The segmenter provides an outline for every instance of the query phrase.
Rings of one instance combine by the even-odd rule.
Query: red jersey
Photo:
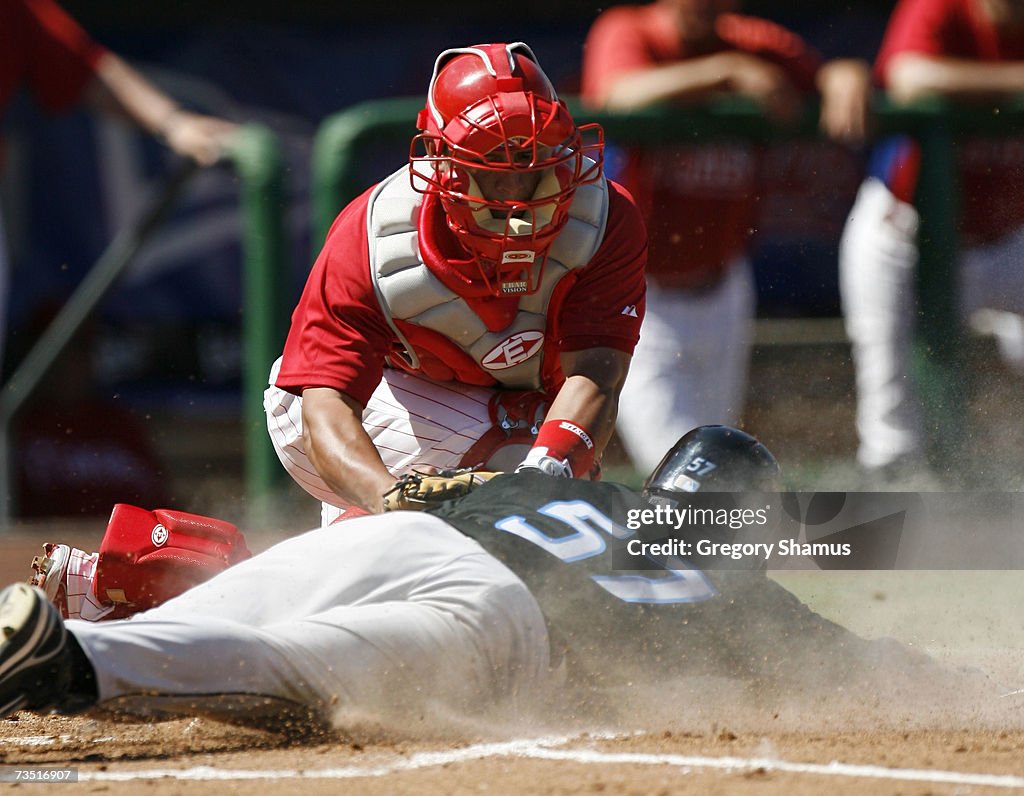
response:
[[[757,220],[761,152],[748,144],[721,141],[701,146],[671,145],[630,152],[619,176],[636,198],[647,220],[650,243],[648,270],[663,285],[695,289],[716,283],[723,269],[737,256],[746,251]],[[622,73],[695,57],[681,38],[672,10],[660,3],[613,7],[599,16],[587,36],[583,68],[583,100],[595,105],[600,103],[610,82]],[[716,20],[716,31],[723,42],[717,51],[741,50],[778,64],[800,90],[810,93],[815,90],[815,78],[823,60],[799,36],[765,19],[725,13]]]
[[[875,65],[875,76],[881,86],[886,87],[888,65],[897,54],[908,53],[985,61],[1024,61],[1024,31],[1011,35],[998,31],[982,11],[978,0],[901,0],[893,11]],[[959,151],[961,232],[964,242],[970,245],[994,240],[1024,225],[1024,193],[1020,189],[1024,176],[1024,137],[1000,138],[993,137],[964,141]],[[916,145],[905,139],[893,144],[883,145],[873,161],[872,174],[883,180],[902,200],[912,201],[916,184],[918,153]]]
[[[372,188],[349,204],[335,220],[292,317],[276,386],[297,394],[309,386],[335,388],[365,405],[382,378],[384,365],[401,345],[379,303],[371,273],[367,216]],[[561,278],[550,300],[542,350],[546,367],[555,362],[543,386],[552,395],[564,380],[557,364],[559,353],[606,346],[631,353],[637,341],[644,308],[645,231],[642,219],[630,195],[609,181],[609,205],[604,237],[592,260]],[[422,374],[434,380],[493,386],[497,383],[488,371],[437,334],[409,339],[420,361]],[[419,220],[420,251],[454,251],[459,246],[441,218]],[[488,302],[509,302],[509,297],[478,300],[486,313]],[[443,215],[440,202],[426,207]],[[425,240],[424,236],[444,236],[446,240]]]
[[[6,105],[17,88],[26,84],[43,107],[55,112],[63,110],[78,101],[84,88],[95,73],[95,66],[107,50],[89,37],[82,28],[51,0],[0,0],[0,109]]]

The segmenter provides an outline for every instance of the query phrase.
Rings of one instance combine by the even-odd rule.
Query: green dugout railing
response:
[[[247,510],[250,517],[261,518],[267,515],[274,485],[282,481],[284,473],[269,439],[263,405],[263,395],[267,386],[270,366],[280,353],[292,303],[288,290],[285,222],[287,210],[283,159],[279,141],[266,127],[250,127],[232,152],[232,161],[240,178],[240,199],[243,223],[242,240],[244,268],[243,319],[244,358],[242,378]]]
[[[956,171],[953,167],[957,137],[966,134],[1001,136],[1024,130],[1024,101],[1015,100],[998,106],[959,106],[936,100],[900,108],[882,98],[875,107],[875,134],[909,133],[918,139],[923,150],[916,202],[921,216],[919,233],[918,312],[914,345],[914,365],[922,390],[932,463],[942,472],[951,468],[964,443],[966,403],[963,334],[956,309],[954,281],[958,219]],[[363,154],[372,146],[409,141],[414,132],[414,120],[424,101],[418,97],[381,100],[356,105],[325,120],[318,131],[313,153],[313,189],[314,240],[321,242],[340,208],[366,187],[358,172]],[[695,109],[652,108],[626,114],[585,112],[573,99],[568,102],[578,120],[601,122],[609,141],[634,145],[728,139],[768,141],[817,135],[817,109],[812,107],[794,127],[781,128],[771,123],[749,102],[730,97]]]
[[[270,364],[278,354],[288,310],[285,288],[284,169],[278,138],[267,129],[256,124],[243,126],[226,156],[240,180],[244,282],[243,333],[244,339],[243,394],[246,441],[246,485],[256,511],[281,471],[264,427],[262,399]],[[165,222],[196,169],[187,164],[175,172],[147,204],[135,223],[115,237],[0,391],[0,527],[6,527],[17,510],[11,463],[11,428],[14,417],[86,319],[152,235]]]

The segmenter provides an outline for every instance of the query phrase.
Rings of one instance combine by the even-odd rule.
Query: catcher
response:
[[[603,175],[603,134],[597,125],[577,125],[526,43],[483,44],[447,50],[437,57],[407,164],[351,202],[335,220],[296,307],[281,359],[273,366],[265,400],[268,429],[279,458],[296,483],[323,503],[324,526],[352,505],[377,513],[395,477],[419,465],[444,470],[481,465],[483,469],[508,471],[523,463],[566,477],[591,477],[614,427],[618,400],[644,313],[646,236],[642,218],[629,193]]]
[[[298,714],[337,726],[365,715],[400,721],[403,728],[438,715],[540,705],[549,717],[557,696],[579,708],[577,688],[628,696],[635,683],[706,674],[756,684],[787,683],[805,692],[811,675],[834,693],[880,695],[903,675],[931,690],[941,682],[964,684],[925,657],[896,645],[865,641],[815,614],[758,569],[730,572],[698,569],[677,557],[658,557],[643,572],[621,572],[612,565],[612,548],[632,535],[614,516],[680,500],[681,490],[770,488],[779,475],[774,457],[757,440],[735,429],[716,426],[697,429],[681,439],[650,477],[642,495],[612,483],[557,479],[537,472],[503,475],[432,511],[388,513],[347,519],[345,529],[319,528],[289,539],[127,622],[65,621],[41,591],[19,583],[0,592],[0,717],[22,709],[75,711],[91,707],[162,716],[200,715],[254,723]]]

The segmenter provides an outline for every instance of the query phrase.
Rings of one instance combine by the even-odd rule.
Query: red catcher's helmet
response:
[[[479,267],[487,290],[495,296],[536,292],[551,245],[568,220],[568,209],[578,186],[601,179],[603,156],[603,132],[598,124],[577,126],[528,46],[519,42],[487,44],[447,50],[438,56],[429,88],[426,108],[420,113],[411,149],[411,181],[415,191],[438,196],[446,213],[448,226]],[[471,171],[535,176],[538,181],[532,197],[505,199],[484,196]]]

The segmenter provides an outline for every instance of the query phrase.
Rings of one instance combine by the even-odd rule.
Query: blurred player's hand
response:
[[[788,124],[795,122],[799,118],[803,105],[800,94],[781,67],[766,60],[744,52],[732,51],[715,56],[727,81],[729,90],[750,98],[759,104],[770,118],[779,123]]]
[[[229,138],[239,130],[238,125],[223,119],[199,114],[181,109],[174,112],[167,120],[161,131],[161,137],[170,149],[182,156],[190,158],[200,165],[205,166],[214,165],[225,151]]]
[[[866,62],[856,59],[839,59],[828,63],[820,70],[817,81],[821,96],[820,129],[829,137],[842,143],[856,145],[864,143],[869,133],[870,117],[871,82],[870,70]]]

